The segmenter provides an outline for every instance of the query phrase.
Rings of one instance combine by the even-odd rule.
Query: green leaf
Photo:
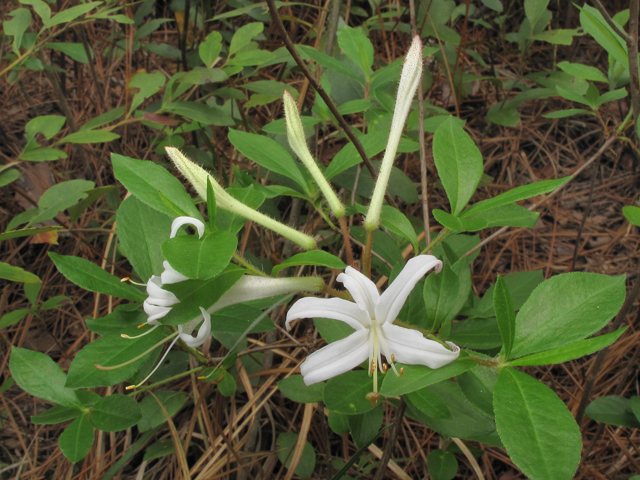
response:
[[[574,91],[565,89],[559,86],[556,86],[557,93],[564,99],[578,103],[592,107],[592,104],[581,94]]]
[[[36,12],[41,18],[43,22],[48,21],[51,17],[51,10],[49,6],[42,0],[20,0],[20,3],[33,6],[33,7]]]
[[[213,188],[210,177],[207,177],[207,211],[208,221],[209,227],[211,232],[215,232],[215,222],[217,215],[217,204]]]
[[[558,29],[556,30],[547,30],[534,35],[530,37],[532,41],[533,40],[545,41],[553,44],[566,45],[571,45],[573,41],[573,36],[581,36],[577,29]]]
[[[47,425],[58,424],[70,420],[75,419],[83,413],[81,409],[76,407],[68,407],[60,405],[56,405],[40,414],[31,417],[31,422],[37,425]]]
[[[296,49],[300,52],[306,55],[323,67],[341,74],[343,75],[361,82],[363,80],[353,70],[338,60],[310,46],[297,44]],[[384,140],[386,143],[386,138]]]
[[[537,286],[544,281],[544,276],[542,270],[536,270],[534,271],[524,271],[507,274],[503,278],[509,290],[515,310],[519,310]],[[495,315],[493,307],[493,293],[495,289],[495,283],[486,292],[474,312],[474,316],[485,317],[490,317]]]
[[[136,74],[129,83],[128,88],[134,89],[138,88],[138,90],[133,97],[129,111],[127,115],[128,116],[146,100],[159,91],[165,84],[166,78],[161,72],[151,73],[151,74],[142,72]],[[166,19],[157,19],[161,21]],[[113,160],[113,153],[112,155],[112,162]]]
[[[47,29],[59,24],[71,22],[82,15],[94,9],[94,8],[102,3],[102,0],[78,5],[64,10],[53,16],[50,20],[43,22],[43,28]]]
[[[629,68],[629,61],[625,42],[613,30],[606,22],[600,13],[595,8],[585,5],[580,9],[580,22],[585,31],[594,37],[595,40],[619,63],[627,69]]]
[[[381,429],[384,418],[384,411],[381,402],[377,407],[363,414],[357,415],[350,415],[346,416],[349,429],[351,433],[351,437],[356,447],[360,448],[368,446],[371,442],[371,438],[375,436]]]
[[[515,340],[512,352],[513,358],[548,350],[575,342],[591,335],[605,326],[608,322],[619,310],[625,298],[625,276],[611,277],[602,274],[574,272],[560,275],[550,278],[537,287],[519,311],[516,320]]]
[[[69,208],[88,196],[87,191],[93,189],[95,185],[92,181],[81,180],[77,179],[59,183],[51,187],[43,194],[38,202],[38,212],[29,221],[29,225],[38,223],[53,219],[58,213]]]
[[[206,67],[210,68],[212,66],[219,55],[222,47],[222,37],[220,33],[213,30],[199,46],[199,54],[200,58]]]
[[[115,335],[102,337],[87,345],[76,355],[70,366],[66,382],[66,386],[70,388],[90,388],[114,385],[125,380],[135,373],[148,359],[151,353],[143,354],[162,339],[164,332],[162,328],[158,328],[153,331],[141,337],[134,339],[128,339]],[[108,367],[126,364],[118,368],[109,370],[97,369],[96,365]]]
[[[118,119],[123,115],[125,111],[125,107],[121,106],[110,110],[90,120],[81,126],[79,130],[91,130],[101,126],[105,125],[114,121]]]
[[[34,139],[37,133],[42,133],[47,140],[51,140],[62,128],[66,121],[65,117],[57,115],[45,115],[43,116],[39,116],[29,121],[25,127],[25,137],[28,139]]]
[[[238,29],[232,38],[229,48],[229,57],[233,56],[237,52],[250,43],[251,39],[262,32],[264,28],[264,24],[260,22],[255,22],[244,25]]]
[[[32,150],[27,151],[20,154],[20,159],[26,161],[49,161],[67,158],[67,154],[62,150],[46,147],[48,148],[36,148]]]
[[[573,417],[565,405],[550,388],[527,375],[511,368],[502,369],[496,383],[494,399],[494,406],[497,430],[512,461],[532,480],[567,480],[572,478],[580,461],[581,443],[580,431]]]
[[[273,140],[265,136],[244,132],[237,130],[230,130],[228,137],[230,142],[244,155],[263,167],[290,178],[300,185],[304,192],[309,193],[309,187],[297,164],[294,160],[283,147]]]
[[[598,81],[608,83],[608,80],[605,74],[595,67],[576,63],[572,63],[564,61],[557,64],[558,67],[570,75],[590,81]]]
[[[371,69],[373,62],[374,53],[372,44],[368,38],[361,29],[352,28],[345,24],[338,32],[338,44],[346,56],[362,69],[368,84],[371,74]]]
[[[278,387],[284,396],[298,403],[315,403],[322,401],[325,384],[322,382],[308,386],[304,383],[302,375],[293,375],[278,382]]]
[[[471,289],[471,274],[469,266],[464,262],[459,262],[451,266],[445,262],[440,273],[427,276],[423,291],[426,316],[428,320],[428,329],[433,332],[442,326],[449,324],[458,314],[468,299]]]
[[[89,261],[80,257],[70,256],[64,256],[49,252],[50,257],[60,272],[69,280],[82,288],[91,291],[139,302],[143,302],[147,297],[146,293],[131,285],[123,282],[118,278]]]
[[[207,309],[214,305],[226,291],[230,289],[244,274],[244,270],[231,264],[224,272],[208,280],[188,280],[174,284],[166,285],[163,288],[175,294],[181,303],[174,305],[169,313],[159,321],[166,325],[177,325],[182,324],[201,315],[200,307]]]
[[[507,204],[490,210],[477,213],[473,213],[467,217],[461,219],[464,231],[475,231],[496,226],[509,226],[527,228],[533,228],[539,217],[539,213],[531,211],[516,204]]]
[[[81,130],[64,137],[56,143],[72,143],[77,144],[100,143],[105,143],[120,138],[120,135],[115,133],[103,130]]]
[[[39,308],[42,312],[43,311],[54,309],[60,307],[65,304],[69,305],[72,303],[70,298],[65,296],[56,296],[50,298],[44,302],[42,304]]]
[[[373,391],[373,382],[372,378],[368,376],[366,370],[358,370],[354,371],[350,371],[336,377],[329,379],[324,388],[323,399],[327,408],[331,411],[347,415],[353,415],[365,413],[374,408],[370,401],[366,398],[367,394]]]
[[[272,274],[274,276],[278,276],[278,273],[283,269],[292,266],[307,265],[324,266],[335,269],[344,270],[348,266],[337,257],[327,252],[320,250],[315,250],[297,254],[286,260],[280,264],[273,267]]]
[[[501,1],[499,0],[481,0],[482,3],[487,7],[497,12],[502,12],[503,10],[503,6]]]
[[[456,476],[458,468],[458,463],[454,455],[450,452],[441,449],[437,449],[430,452],[427,458],[427,467],[430,475],[433,480],[451,480]]]
[[[227,74],[218,68],[196,67],[183,75],[179,80],[179,83],[190,86],[195,85],[204,85],[214,83],[223,82],[227,80],[228,78]]]
[[[477,363],[467,358],[458,358],[457,360],[445,366],[435,370],[425,366],[417,365],[405,365],[395,364],[398,369],[404,366],[404,374],[398,377],[393,374],[386,374],[380,392],[384,396],[397,396],[412,392],[456,376],[476,366]]]
[[[24,270],[21,268],[10,265],[8,263],[0,262],[0,279],[3,279],[15,282],[34,283],[41,282],[40,278],[33,274]]]
[[[139,431],[143,432],[164,424],[167,420],[157,402],[151,395],[146,395],[139,405],[142,413],[142,417],[138,424]],[[170,417],[174,415],[181,409],[188,397],[185,392],[160,390],[153,393],[162,403]]]
[[[293,455],[293,452],[298,440],[298,434],[285,432],[278,435],[276,444],[278,459],[288,468],[290,467]],[[295,474],[303,479],[310,478],[313,474],[315,468],[316,456],[314,449],[308,441],[305,441],[303,451],[298,464],[295,470]]]
[[[80,43],[52,42],[45,45],[54,50],[59,51],[70,57],[72,59],[76,61],[85,64],[89,64],[90,60],[87,56],[84,46]]]
[[[96,402],[89,417],[91,424],[96,428],[102,431],[110,432],[114,432],[127,429],[138,423],[142,417],[141,409],[136,401],[132,398],[125,395],[117,394],[113,394],[102,398]]]
[[[432,213],[435,219],[443,226],[456,233],[463,232],[465,229],[457,216],[448,213],[442,210],[438,209],[433,209]]]
[[[504,358],[509,360],[515,337],[515,312],[510,293],[502,276],[498,275],[493,296],[493,303],[498,325],[502,338]]]
[[[593,111],[588,110],[584,109],[568,109],[566,110],[560,110],[548,113],[542,116],[545,118],[553,119],[564,118],[575,115],[584,114],[594,115]]]
[[[495,318],[472,318],[462,321],[453,323],[451,327],[451,331],[446,338],[462,348],[466,348],[478,350],[487,350],[497,348],[502,346],[502,341],[497,322]]]
[[[18,57],[20,54],[20,48],[23,36],[30,24],[32,16],[30,11],[25,8],[19,8],[9,12],[8,15],[14,17],[10,20],[5,20],[3,24],[4,33],[9,36],[13,36],[14,37],[12,50]]]
[[[407,397],[415,407],[430,417],[434,418],[451,419],[452,417],[451,413],[447,405],[441,398],[426,387],[409,393],[408,392]]]
[[[625,206],[622,210],[624,215],[631,224],[636,226],[640,226],[640,208],[635,206]]]
[[[226,371],[225,370],[221,380],[217,383],[217,387],[221,395],[226,397],[230,397],[234,395],[237,389],[237,385],[235,380],[233,376]]]
[[[50,402],[68,407],[76,407],[81,404],[74,390],[65,387],[66,376],[60,368],[48,355],[38,352],[13,346],[11,350],[10,365],[10,371],[17,384],[28,393],[34,396]]]
[[[178,101],[165,106],[164,110],[175,114],[180,115],[205,125],[228,126],[235,126],[235,122],[232,117],[225,113],[220,109],[214,108],[205,104],[188,101]]]
[[[147,205],[167,215],[173,219],[178,216],[190,216],[201,220],[201,216],[198,210],[180,182],[165,169],[149,161],[140,161],[116,154],[112,154],[111,158],[116,178],[120,181],[130,193]],[[166,198],[170,199],[171,206],[166,205],[160,193]]]
[[[164,242],[162,246],[162,252],[165,259],[180,273],[191,279],[207,280],[221,273],[227,266],[237,247],[237,237],[229,232],[219,231],[199,239],[197,235],[183,236],[177,236]]]
[[[256,66],[266,64],[270,62],[276,58],[276,55],[272,52],[264,50],[253,49],[251,50],[240,52],[227,61],[227,65],[232,65],[235,67]],[[232,73],[225,70],[229,74],[234,74]]]
[[[506,205],[556,190],[566,183],[572,177],[568,176],[560,179],[548,180],[533,183],[514,188],[493,198],[481,201],[476,203],[460,215],[461,218],[465,218],[473,214],[491,210],[501,206]]]
[[[143,203],[133,196],[129,196],[122,203],[117,213],[117,230],[120,248],[136,271],[145,282],[153,275],[160,275],[163,271],[161,249],[162,245],[169,237],[171,225],[171,219],[164,214],[157,211]]]
[[[59,445],[62,452],[69,461],[75,463],[83,459],[89,452],[94,442],[95,437],[94,433],[94,429],[91,425],[86,415],[81,415],[72,422],[62,433],[59,438]]]
[[[552,365],[567,362],[596,352],[610,345],[622,335],[626,329],[626,327],[604,335],[574,342],[568,345],[527,356],[509,362],[509,366],[523,366]]]
[[[497,382],[498,373],[495,369],[479,365],[474,368],[456,377],[456,381],[460,387],[467,400],[481,412],[491,418],[494,418],[493,400],[496,380]]]
[[[409,241],[414,247],[416,254],[419,252],[419,248],[417,235],[411,223],[403,213],[396,209],[388,205],[382,205],[381,224],[383,228],[385,228]]]
[[[172,438],[165,438],[167,439],[160,440],[152,444],[146,448],[144,456],[143,461],[147,462],[157,458],[160,458],[167,455],[175,453],[175,445]]]
[[[631,428],[640,428],[640,421],[634,413],[630,400],[621,396],[613,395],[600,397],[594,400],[586,408],[585,413],[588,417],[599,422]]]
[[[442,123],[434,135],[433,144],[433,151],[435,163],[442,183],[450,202],[453,215],[458,215],[466,205],[476,189],[483,172],[482,155],[470,137],[452,117]]]
[[[13,325],[17,323],[29,313],[32,311],[28,307],[23,309],[19,309],[8,313],[4,315],[0,318],[0,329]]]
[[[0,172],[0,187],[3,187],[15,181],[20,177],[20,171],[11,168]]]
[[[619,89],[607,92],[600,96],[596,104],[596,107],[599,107],[605,103],[612,101],[619,100],[627,97],[628,94],[625,88],[621,88]]]

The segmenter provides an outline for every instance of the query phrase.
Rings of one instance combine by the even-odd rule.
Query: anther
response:
[[[391,356],[391,363],[394,363],[395,361],[395,354],[391,353],[390,358]]]
[[[365,396],[371,403],[374,408],[377,404],[380,397],[380,394],[377,392],[370,392]]]
[[[138,325],[137,329],[138,328],[142,328],[148,325],[147,323],[145,323]]]
[[[402,366],[400,369],[399,375],[402,376],[404,372],[404,368]]]
[[[132,390],[136,388],[136,385],[132,385],[125,387],[125,390]]]
[[[387,363],[383,363],[382,368],[383,373],[386,373],[387,372],[389,367]]]
[[[123,283],[126,282],[130,280],[130,277],[124,277],[119,280]]]

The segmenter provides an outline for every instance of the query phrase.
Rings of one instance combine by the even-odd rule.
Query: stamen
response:
[[[371,361],[370,371],[369,375],[370,375],[375,372],[376,368],[376,361],[377,360],[373,359]]]
[[[130,336],[126,334],[121,334],[121,337],[127,339],[136,339],[144,336],[154,331],[158,326],[154,326],[153,328],[147,331],[142,334],[135,336]],[[141,326],[137,327],[140,328],[140,327]]]
[[[399,376],[402,376],[404,373],[404,367],[401,367],[399,374]]]
[[[143,283],[137,282],[133,280],[132,281],[130,277],[123,277],[123,278],[119,280],[123,283],[128,282],[134,285],[146,287],[146,283]]]
[[[391,353],[390,357],[391,363],[394,363],[395,361],[395,354]]]
[[[137,385],[131,385],[125,388],[126,390],[130,390],[138,388],[144,384],[156,371],[163,363],[164,360],[178,339],[180,337],[176,337],[172,342],[166,351],[152,371]]]
[[[150,324],[147,323],[145,323],[138,325],[137,329],[138,328],[142,328]]]
[[[175,336],[177,341],[178,332],[177,331],[163,339],[148,349],[144,352],[134,358],[123,363],[115,366],[102,366],[98,364],[94,364],[95,368],[102,370],[114,370],[130,364],[142,358],[146,355],[152,351],[157,347],[163,344]]]
[[[380,394],[377,392],[370,392],[365,396],[371,403],[374,408],[377,404],[380,397]]]
[[[385,373],[388,371],[389,365],[387,363],[383,363],[382,368],[383,373],[387,374]]]

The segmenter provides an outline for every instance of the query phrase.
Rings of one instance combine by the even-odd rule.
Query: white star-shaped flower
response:
[[[325,299],[305,298],[298,300],[290,309],[287,315],[286,324],[287,329],[293,320],[304,318],[327,318],[344,322],[356,331],[344,339],[332,343],[310,355],[300,367],[306,385],[320,382],[349,371],[368,359],[369,373],[377,377],[377,371],[386,372],[387,367],[380,358],[383,354],[395,372],[394,361],[412,365],[424,365],[434,369],[439,368],[453,361],[459,356],[460,350],[456,345],[446,341],[451,350],[436,341],[427,339],[417,330],[404,328],[393,323],[417,282],[430,270],[435,268],[436,274],[442,267],[442,262],[430,255],[420,255],[411,259],[382,296],[373,282],[354,268],[348,267],[337,278],[351,294],[356,303],[338,298]],[[374,392],[378,389],[374,378]]]

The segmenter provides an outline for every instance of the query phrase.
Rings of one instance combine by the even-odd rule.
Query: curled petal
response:
[[[313,353],[303,363],[300,368],[305,384],[310,385],[320,382],[349,371],[368,359],[369,353],[369,331],[365,329],[355,332],[347,337],[332,343]]]
[[[187,280],[189,278],[181,274],[172,267],[166,259],[163,263],[164,270],[161,276],[161,281],[162,285],[165,285],[177,283]]]
[[[424,365],[432,369],[436,369],[448,364],[458,358],[460,351],[459,347],[449,342],[446,343],[453,348],[453,351],[449,350],[442,345],[435,341],[427,339],[417,330],[408,329],[389,323],[382,324],[382,330],[388,350],[384,356],[394,354],[396,361],[410,365]]]
[[[289,310],[287,314],[286,324],[286,328],[290,330],[290,323],[294,320],[304,318],[327,318],[344,322],[356,330],[362,330],[366,328],[370,325],[370,321],[368,313],[363,311],[354,303],[339,298],[321,299],[308,297],[298,300]]]
[[[167,315],[171,309],[171,307],[159,306],[151,304],[147,300],[143,303],[143,307],[146,314],[149,315],[147,322],[149,324],[154,324],[155,326],[157,320]]]
[[[153,305],[167,307],[171,306],[178,302],[177,297],[172,292],[162,289],[162,285],[161,278],[156,276],[152,276],[147,283],[147,287],[146,289],[149,296],[147,302]]]
[[[347,267],[344,273],[338,274],[337,281],[343,283],[345,287],[350,293],[360,308],[364,311],[368,312],[370,316],[374,316],[376,306],[380,298],[380,295],[376,286],[372,281],[352,267]]]
[[[199,220],[195,218],[186,216],[181,216],[174,219],[172,223],[171,229],[170,238],[174,238],[176,235],[179,228],[186,224],[191,225],[197,229],[199,238],[203,237],[205,225]]]
[[[403,306],[407,298],[418,281],[430,270],[435,267],[437,273],[442,267],[442,262],[432,255],[420,255],[409,260],[403,269],[393,282],[381,296],[375,311],[376,319],[380,322],[393,322],[396,318]]]
[[[191,335],[192,331],[200,320],[200,316],[184,325],[178,325],[179,336],[184,342],[184,343],[190,347],[200,347],[210,335],[211,331],[211,315],[206,310],[201,307],[199,307],[202,313],[202,317],[204,321],[195,337]]]

